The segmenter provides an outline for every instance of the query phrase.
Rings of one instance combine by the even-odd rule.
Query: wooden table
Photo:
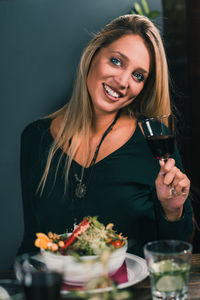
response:
[[[200,254],[193,254],[192,257],[191,270],[190,274],[189,287],[189,291],[188,300],[195,300],[200,299]],[[132,296],[131,299],[138,300],[152,300],[151,296],[150,285],[149,277],[148,277],[142,281],[141,282],[126,289],[128,292],[129,290]],[[10,279],[15,278],[15,277],[12,271],[6,271],[4,272],[0,272],[0,279]],[[65,297],[68,300],[70,300],[81,299],[69,296]],[[103,296],[102,295],[102,300],[103,300]]]

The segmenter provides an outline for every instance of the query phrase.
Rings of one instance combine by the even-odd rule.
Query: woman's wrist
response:
[[[172,210],[174,211],[169,211],[163,208],[165,216],[165,218],[169,221],[176,221],[181,219],[183,212],[183,205],[182,207],[174,209]]]

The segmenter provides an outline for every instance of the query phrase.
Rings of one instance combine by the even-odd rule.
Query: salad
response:
[[[124,245],[127,238],[122,236],[122,233],[118,234],[113,228],[115,224],[110,223],[106,226],[98,221],[98,218],[96,217],[87,216],[77,225],[71,234],[66,233],[59,235],[55,233],[49,232],[47,235],[43,233],[36,233],[37,238],[35,241],[35,246],[47,251],[63,255],[72,255],[76,254],[80,256],[87,255],[100,255],[104,249],[108,249],[112,251],[117,248],[120,248]]]

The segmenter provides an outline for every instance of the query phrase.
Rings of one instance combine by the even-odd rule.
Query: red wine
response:
[[[159,159],[163,157],[169,156],[173,154],[174,150],[174,137],[172,136],[166,135],[162,135],[160,136],[155,136],[149,137],[148,136],[147,141],[152,152],[153,156]]]

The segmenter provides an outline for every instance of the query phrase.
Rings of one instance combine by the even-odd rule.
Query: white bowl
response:
[[[51,270],[60,272],[62,269],[64,276],[64,281],[71,284],[78,285],[82,285],[92,278],[93,278],[103,275],[103,266],[97,255],[85,256],[80,257],[81,262],[77,261],[74,257],[69,255],[67,256],[56,254],[46,251],[42,251],[42,256],[48,268]],[[124,246],[118,249],[115,249],[111,254],[108,261],[107,271],[109,275],[113,275],[122,265],[124,261],[126,256],[127,246],[127,240]]]

